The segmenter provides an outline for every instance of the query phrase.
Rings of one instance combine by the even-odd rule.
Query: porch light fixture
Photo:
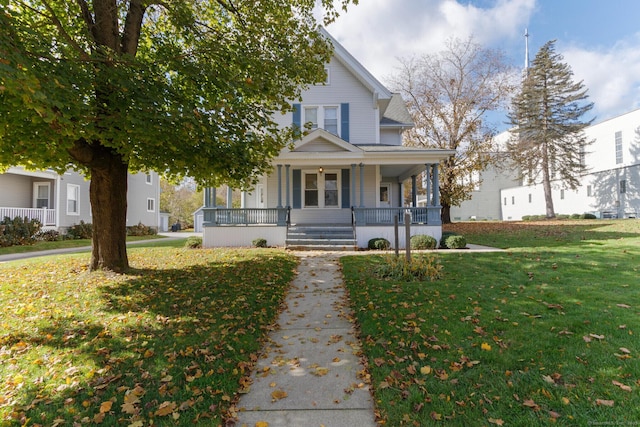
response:
[[[322,168],[324,167],[319,167],[318,171],[321,175],[322,174],[324,169]]]

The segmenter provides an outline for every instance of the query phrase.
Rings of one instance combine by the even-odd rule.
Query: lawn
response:
[[[248,387],[249,375],[266,333],[271,329],[296,265],[295,258],[279,250],[192,250],[168,247],[135,247],[128,250],[132,271],[125,275],[87,271],[87,253],[34,259],[0,265],[0,306],[3,312],[0,322],[0,424],[37,426],[76,425],[125,425],[129,426],[166,425],[223,425],[233,414],[236,395]]]
[[[18,253],[25,253],[58,249],[76,248],[83,247],[91,247],[91,239],[76,239],[74,240],[44,241],[37,241],[31,245],[23,245],[4,247],[0,247],[0,255],[4,255]],[[127,242],[135,242],[143,240],[163,239],[165,236],[157,235],[150,235],[146,236],[127,236]]]
[[[386,259],[379,255],[342,257],[343,271],[363,343],[363,350],[370,370],[379,420],[389,426],[411,425],[512,426],[627,424],[640,420],[640,302],[640,222],[633,220],[620,221],[595,221],[520,223],[462,223],[446,227],[466,236],[469,242],[508,248],[505,252],[487,253],[441,251],[434,255],[443,267],[442,279],[431,282],[403,282],[377,279],[376,268]]]

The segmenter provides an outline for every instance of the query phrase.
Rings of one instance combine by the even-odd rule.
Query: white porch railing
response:
[[[43,226],[56,226],[56,209],[38,208],[22,208],[4,207],[0,207],[0,219],[7,217],[11,219],[18,217],[39,220]]]
[[[368,225],[384,225],[386,224],[393,225],[397,216],[399,224],[404,224],[405,212],[410,214],[412,224],[417,224],[440,225],[441,221],[440,214],[441,210],[441,206],[428,206],[426,207],[406,207],[384,208],[368,208],[356,207],[352,208],[354,213],[355,222],[357,226]]]
[[[290,208],[272,208],[264,209],[254,208],[238,209],[216,208],[207,208],[203,208],[204,220],[204,225],[214,226],[225,225],[278,225],[282,226],[287,225],[290,221],[289,214]]]

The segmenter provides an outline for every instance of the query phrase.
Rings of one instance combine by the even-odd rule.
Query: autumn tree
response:
[[[540,49],[527,72],[520,91],[513,99],[509,120],[513,127],[511,140],[508,145],[508,152],[530,184],[541,182],[544,189],[547,218],[555,218],[552,195],[552,181],[574,190],[580,185],[579,176],[585,172],[584,154],[586,146],[592,143],[586,136],[584,129],[592,123],[593,119],[584,121],[582,117],[593,108],[593,103],[587,101],[587,90],[582,81],[574,82],[571,68],[555,50],[555,41],[549,41]]]
[[[208,186],[224,182],[238,188],[245,187],[269,168],[269,162],[292,137],[292,129],[279,129],[271,115],[291,109],[288,100],[297,98],[305,85],[324,80],[323,64],[330,59],[331,45],[317,32],[315,2],[306,0],[205,0],[201,1],[181,0],[0,0],[0,166],[21,165],[30,168],[52,168],[61,172],[71,167],[91,177],[90,193],[93,221],[92,269],[105,268],[123,272],[128,266],[125,242],[127,172],[153,169],[176,180],[187,175]],[[322,0],[325,25],[356,0]]]
[[[177,221],[184,225],[193,224],[193,215],[195,211],[203,205],[203,196],[202,191],[198,191],[197,186],[192,181],[184,181],[177,185],[162,178],[160,184],[161,188],[160,197],[160,210],[170,214],[170,223],[174,223]]]
[[[493,162],[493,137],[496,132],[487,117],[488,113],[503,108],[514,88],[514,71],[501,51],[484,48],[471,38],[465,40],[449,39],[440,53],[402,59],[399,73],[392,77],[392,84],[403,96],[416,126],[406,133],[405,141],[408,145],[456,150],[456,155],[440,164],[440,188],[443,223],[450,223],[450,207],[459,205],[462,201],[470,199],[471,193],[479,182],[468,178],[475,176]]]

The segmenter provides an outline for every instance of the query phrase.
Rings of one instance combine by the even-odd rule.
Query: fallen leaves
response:
[[[274,390],[271,394],[272,400],[272,402],[275,402],[285,398],[288,397],[288,393],[286,391],[279,389],[278,390]]]

